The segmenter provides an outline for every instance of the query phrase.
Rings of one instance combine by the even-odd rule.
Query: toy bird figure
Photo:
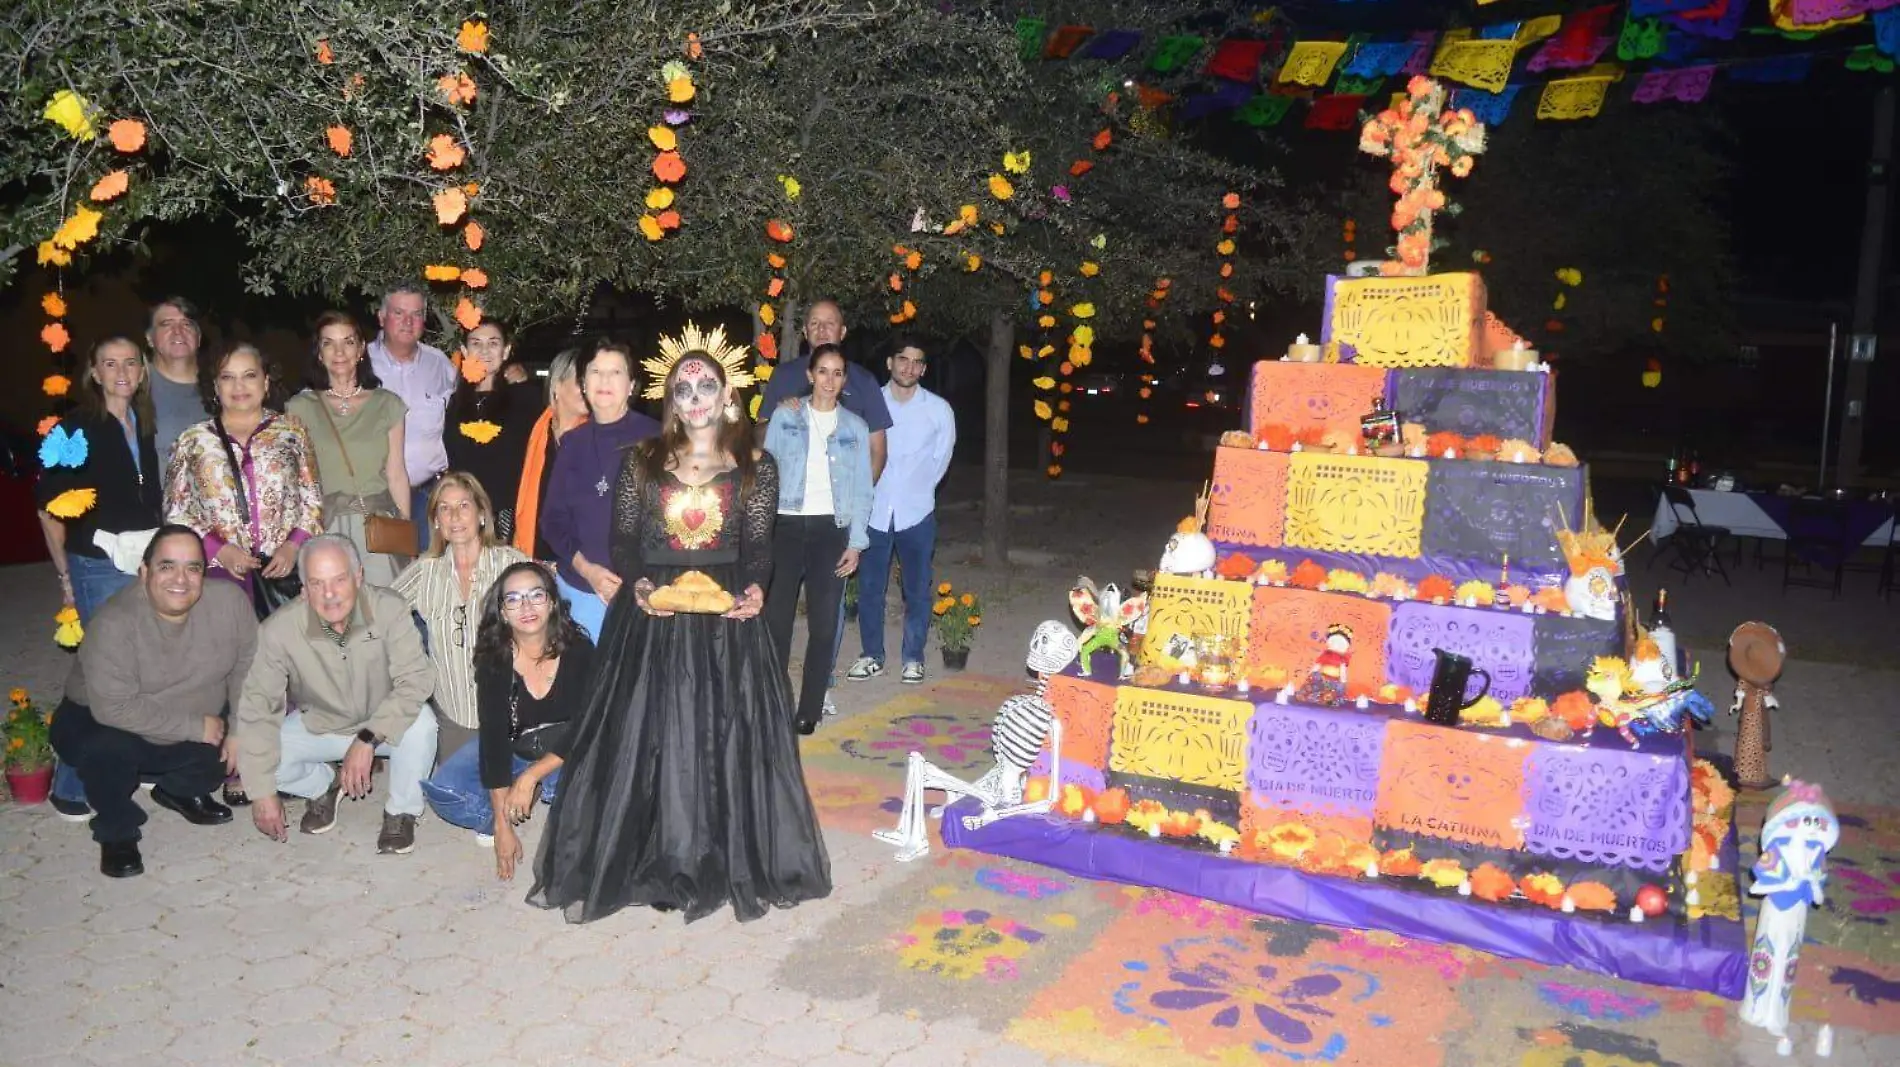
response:
[[[1112,582],[1099,587],[1090,579],[1083,577],[1070,589],[1069,600],[1074,617],[1085,627],[1079,642],[1079,661],[1086,672],[1093,652],[1100,650],[1113,651],[1118,659],[1119,677],[1125,678],[1133,674],[1128,648],[1128,630],[1147,610],[1146,594],[1141,594],[1124,601],[1118,587]]]

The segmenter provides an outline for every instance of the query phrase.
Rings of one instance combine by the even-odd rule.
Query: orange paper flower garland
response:
[[[666,86],[667,104],[662,115],[662,122],[647,129],[648,139],[657,153],[650,170],[658,183],[645,196],[646,211],[638,221],[641,233],[649,242],[658,242],[681,227],[682,219],[676,205],[677,187],[687,174],[687,165],[679,151],[679,129],[691,121],[692,113],[685,105],[696,97],[696,88],[685,62],[675,59],[664,64],[660,72],[661,81]],[[684,50],[687,59],[697,59],[703,52],[696,34],[688,34]]]
[[[896,308],[887,318],[892,325],[900,325],[916,318],[917,308],[906,293],[914,279],[915,272],[921,267],[923,260],[922,253],[898,243],[891,248],[897,262],[887,279],[888,290],[892,293]]]
[[[479,251],[485,243],[485,229],[471,215],[472,203],[481,194],[480,182],[468,181],[438,189],[430,198],[439,227],[460,228],[464,246],[471,254]],[[423,267],[426,281],[460,284],[461,291],[451,315],[464,331],[472,331],[484,322],[483,310],[471,294],[490,285],[486,270],[473,266],[460,267],[450,264],[434,264]],[[423,154],[431,169],[446,173],[460,169],[467,163],[467,146],[452,133],[437,133],[427,140]],[[437,81],[445,106],[461,110],[478,97],[476,84],[466,69],[441,76]],[[459,50],[472,55],[485,54],[492,42],[485,22],[464,20],[456,38]],[[458,350],[452,357],[466,378],[468,370],[463,352]],[[480,441],[480,431],[464,435]]]
[[[1215,351],[1215,361],[1226,344],[1223,328],[1227,317],[1227,310],[1236,298],[1229,287],[1234,271],[1233,257],[1236,251],[1235,235],[1239,225],[1238,210],[1242,202],[1239,194],[1229,191],[1222,197],[1222,206],[1226,213],[1222,225],[1222,235],[1216,246],[1216,251],[1222,258],[1218,273],[1220,280],[1216,293],[1222,306],[1212,313],[1213,328],[1208,343]]]
[[[1138,392],[1140,403],[1137,410],[1136,421],[1138,425],[1145,425],[1151,420],[1147,410],[1157,379],[1149,369],[1157,363],[1153,352],[1153,332],[1156,327],[1156,319],[1171,289],[1171,279],[1162,277],[1157,279],[1147,299],[1148,315],[1142,322],[1143,332],[1138,355],[1143,365],[1139,377],[1140,384]]]
[[[1342,225],[1342,239],[1344,246],[1342,257],[1345,263],[1355,262],[1357,258],[1355,246],[1356,232],[1356,222],[1351,218],[1346,218]]]

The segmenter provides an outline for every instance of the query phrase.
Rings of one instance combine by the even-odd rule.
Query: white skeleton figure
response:
[[[875,831],[873,837],[898,846],[897,860],[908,863],[929,853],[929,839],[924,820],[926,790],[941,790],[945,795],[944,805],[929,810],[930,817],[941,818],[944,810],[959,797],[975,797],[983,804],[981,813],[963,819],[967,829],[977,829],[1008,817],[1049,812],[1060,791],[1060,723],[1044,696],[1049,675],[1062,672],[1077,656],[1078,640],[1065,624],[1052,620],[1040,624],[1032,636],[1026,665],[1036,674],[1035,692],[1009,696],[998,709],[991,738],[997,764],[971,784],[932,765],[917,750],[909,753],[903,806],[896,829]],[[1023,803],[1025,780],[1047,740],[1050,747],[1050,787],[1045,799]]]

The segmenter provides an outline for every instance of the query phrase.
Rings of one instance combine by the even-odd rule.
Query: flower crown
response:
[[[752,386],[758,381],[746,368],[749,348],[743,345],[733,345],[727,341],[724,326],[718,327],[708,333],[702,332],[697,325],[689,322],[678,336],[661,338],[659,342],[660,356],[643,360],[642,366],[649,376],[651,384],[642,392],[643,397],[650,400],[664,400],[666,379],[675,365],[689,352],[703,351],[722,366],[729,387],[736,389]]]

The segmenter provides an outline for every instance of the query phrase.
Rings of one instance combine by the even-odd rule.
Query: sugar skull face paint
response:
[[[696,429],[709,425],[718,418],[725,398],[725,385],[717,371],[708,360],[697,358],[689,358],[681,362],[671,390],[671,401],[675,412],[685,426]]]

